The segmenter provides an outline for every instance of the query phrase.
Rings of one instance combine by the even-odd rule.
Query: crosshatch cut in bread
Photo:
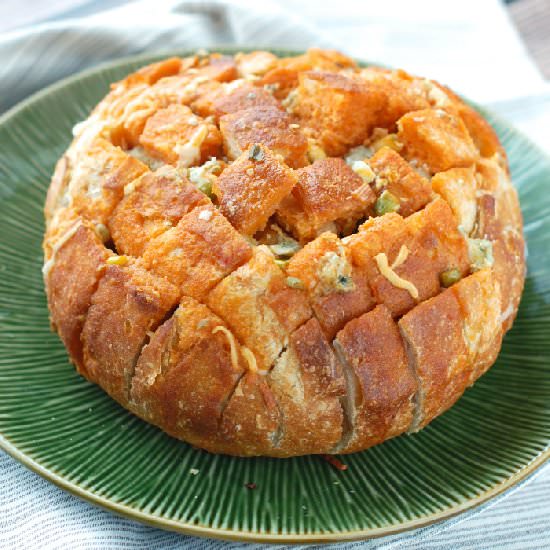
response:
[[[496,361],[504,334],[514,322],[524,282],[525,268],[521,212],[509,173],[506,155],[491,126],[444,85],[397,70],[363,67],[338,52],[313,49],[302,55],[282,58],[263,51],[227,56],[216,54],[167,59],[143,68],[116,83],[87,119],[74,127],[74,140],[55,168],[45,206],[44,277],[52,323],[80,374],[99,385],[125,408],[177,438],[209,451],[244,456],[289,456],[360,451],[401,434],[418,431],[446,410]]]

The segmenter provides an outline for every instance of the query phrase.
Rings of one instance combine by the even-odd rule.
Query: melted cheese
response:
[[[398,255],[394,261],[391,266],[391,269],[395,269],[404,263],[408,257],[409,251],[406,245],[402,245],[399,251]]]
[[[412,298],[418,299],[419,293],[414,284],[398,276],[389,265],[387,257],[385,253],[380,253],[374,257],[381,275],[387,279],[393,286],[408,291]]]
[[[201,152],[200,148],[208,134],[208,127],[205,125],[200,125],[195,131],[188,142],[181,144],[177,144],[174,148],[174,150],[179,157],[179,162],[182,167],[189,167],[200,159]]]

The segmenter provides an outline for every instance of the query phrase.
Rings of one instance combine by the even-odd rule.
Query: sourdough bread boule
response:
[[[525,275],[522,220],[516,191],[511,184],[505,152],[490,125],[446,86],[396,70],[363,68],[338,52],[311,49],[303,55],[281,58],[264,51],[228,56],[217,54],[167,59],[143,68],[116,83],[87,119],[74,127],[74,140],[55,168],[45,206],[44,275],[51,320],[78,371],[135,414],[175,437],[211,452],[282,457],[310,454],[357,452],[401,434],[419,430],[450,407],[494,363],[517,312]]]

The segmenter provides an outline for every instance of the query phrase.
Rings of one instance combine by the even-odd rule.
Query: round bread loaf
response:
[[[313,49],[298,57],[279,58],[268,52],[171,58],[145,67],[116,84],[85,121],[74,127],[74,140],[57,165],[47,196],[44,275],[52,323],[80,374],[98,384],[125,408],[175,437],[212,452],[283,457],[319,453],[347,453],[362,450],[403,433],[418,431],[456,402],[463,392],[493,364],[517,311],[525,275],[522,221],[516,192],[511,184],[505,153],[489,123],[448,89],[433,81],[377,67],[361,68],[340,53]]]

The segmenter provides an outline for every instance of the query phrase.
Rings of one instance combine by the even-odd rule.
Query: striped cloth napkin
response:
[[[303,49],[309,46],[336,47],[354,56],[396,66],[440,80],[466,96],[488,106],[516,125],[550,153],[550,86],[537,71],[498,0],[463,0],[451,3],[434,0],[340,0],[336,3],[323,3],[318,0],[230,1],[141,0],[83,18],[53,21],[0,36],[0,114],[31,93],[67,75],[117,57],[145,51],[159,51],[180,48],[210,48],[230,44]],[[0,548],[84,548],[168,549],[189,546],[194,550],[240,547],[235,543],[224,543],[160,531],[117,516],[82,501],[48,483],[0,451]],[[364,542],[333,545],[347,549],[358,548],[544,548],[550,546],[550,468],[542,468],[529,483],[478,509],[442,523],[399,535]],[[98,0],[93,3],[95,9],[108,5],[108,0]]]

